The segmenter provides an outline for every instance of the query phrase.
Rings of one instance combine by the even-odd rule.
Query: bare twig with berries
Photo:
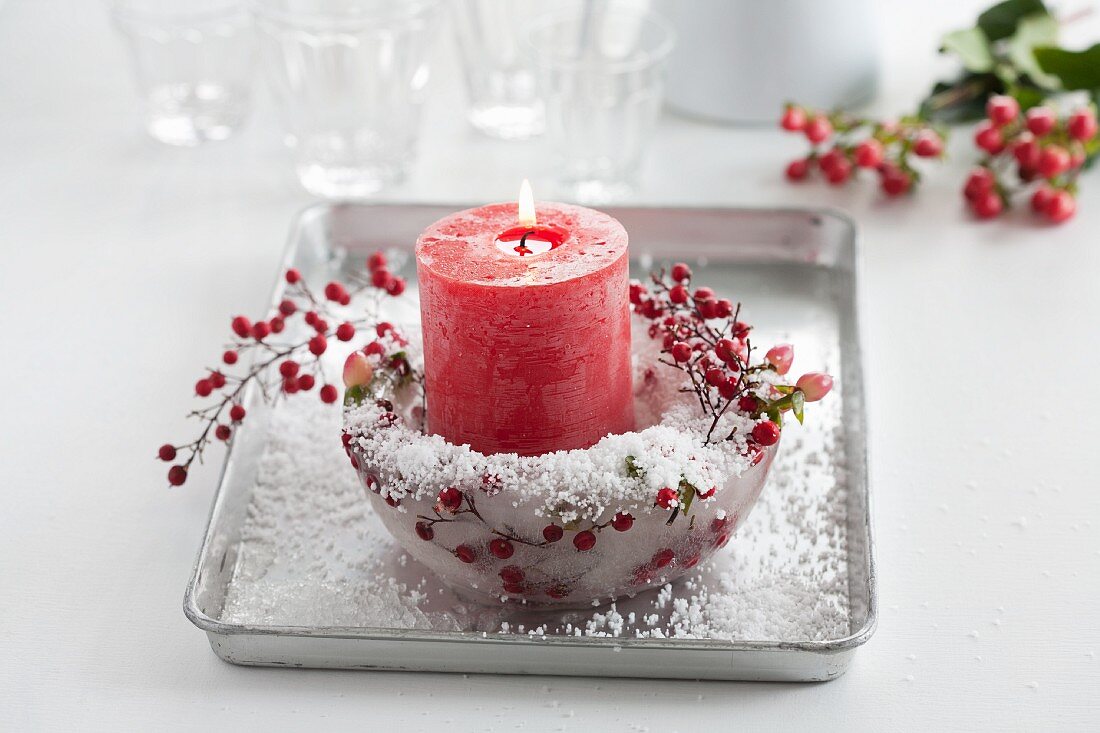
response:
[[[321,298],[311,290],[297,269],[286,270],[286,295],[270,316],[254,322],[241,314],[230,321],[234,338],[222,355],[222,365],[197,381],[193,390],[199,398],[214,398],[214,403],[190,412],[189,417],[200,420],[204,426],[195,440],[181,444],[166,443],[158,449],[158,459],[173,463],[168,472],[169,485],[182,486],[194,461],[201,461],[212,440],[230,443],[234,430],[247,416],[241,401],[246,389],[252,384],[268,402],[285,395],[309,392],[319,383],[318,396],[324,403],[333,404],[340,398],[337,386],[329,382],[320,362],[331,341],[348,342],[364,329],[373,326],[378,337],[345,363],[345,379],[373,378],[376,370],[380,378],[423,383],[422,377],[410,368],[402,352],[387,354],[383,339],[390,344],[403,341],[390,324],[377,321],[381,295],[398,296],[405,290],[405,280],[390,273],[383,253],[373,253],[366,263],[370,278],[353,284],[352,292],[342,282],[328,282]],[[347,319],[336,307],[351,305],[353,295],[372,290],[380,297],[368,298],[361,317]],[[301,314],[307,333],[289,341],[276,339],[286,330],[289,320]],[[229,371],[246,357],[249,365],[236,375]]]

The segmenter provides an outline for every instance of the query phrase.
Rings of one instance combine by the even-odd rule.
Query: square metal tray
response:
[[[186,617],[206,633],[215,653],[228,662],[242,665],[748,680],[820,681],[842,675],[856,650],[872,636],[877,617],[866,454],[866,424],[858,320],[856,231],[852,222],[837,213],[814,210],[753,209],[627,208],[606,209],[628,228],[636,274],[644,274],[654,260],[676,259],[691,262],[700,276],[754,306],[753,321],[780,331],[791,325],[820,333],[833,350],[840,379],[840,436],[846,455],[845,519],[848,632],[829,639],[745,640],[577,637],[569,634],[486,633],[478,627],[447,631],[359,626],[315,626],[306,621],[284,624],[236,623],[224,613],[241,555],[242,535],[271,414],[254,401],[226,459],[207,529],[184,600]],[[295,221],[283,265],[298,267],[309,280],[323,282],[359,264],[365,254],[378,248],[411,250],[420,229],[461,206],[415,205],[318,204],[305,210]],[[281,277],[273,295],[273,303],[281,299]],[[391,564],[398,574],[405,563]]]

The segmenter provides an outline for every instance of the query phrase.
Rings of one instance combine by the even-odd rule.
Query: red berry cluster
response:
[[[1053,223],[1060,223],[1072,218],[1076,211],[1077,179],[1086,162],[1097,153],[1100,143],[1097,139],[1098,125],[1095,110],[1091,107],[1077,110],[1061,120],[1050,106],[1035,106],[1023,113],[1017,100],[1009,96],[995,96],[988,101],[986,109],[987,119],[978,126],[974,138],[975,145],[985,153],[979,165],[970,174],[962,191],[974,215],[984,219],[995,218],[1003,212],[1016,194],[1029,192],[1032,211]]]
[[[878,172],[881,189],[890,197],[908,192],[920,176],[912,164],[912,158],[942,158],[944,146],[942,134],[925,121],[915,118],[904,118],[896,122],[882,122],[841,113],[829,114],[795,105],[788,105],[780,121],[782,129],[803,134],[812,146],[809,156],[790,162],[785,175],[792,181],[804,180],[816,166],[831,185],[842,185],[851,180],[859,168]]]
[[[405,280],[390,273],[384,254],[376,252],[367,261],[368,277],[354,283],[351,288],[337,281],[326,283],[322,295],[314,294],[297,269],[291,268],[285,272],[286,295],[266,318],[254,321],[241,314],[231,319],[230,326],[234,339],[221,356],[223,367],[207,369],[207,373],[195,383],[194,391],[197,396],[214,402],[189,414],[205,425],[196,440],[181,445],[165,444],[158,449],[158,459],[173,463],[168,472],[169,483],[175,487],[185,483],[190,467],[213,439],[225,442],[231,440],[234,429],[245,419],[246,410],[240,403],[246,386],[255,383],[263,397],[312,391],[319,383],[318,396],[324,403],[334,403],[340,398],[337,386],[328,382],[320,361],[333,339],[343,342],[351,341],[360,329],[378,319],[370,317],[346,320],[336,308],[351,305],[354,296],[370,290],[396,296],[405,290]],[[305,326],[293,329],[296,335],[292,340],[278,340],[298,315]],[[249,366],[236,375],[228,373],[246,355],[251,356]],[[380,334],[393,327],[388,324],[379,324]]]

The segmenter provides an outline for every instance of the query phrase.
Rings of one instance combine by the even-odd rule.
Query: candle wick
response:
[[[527,247],[526,243],[527,237],[535,233],[533,230],[527,230],[521,237],[519,245],[515,249],[520,256],[524,255],[532,251]]]

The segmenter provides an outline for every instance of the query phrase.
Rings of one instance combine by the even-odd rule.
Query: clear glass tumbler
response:
[[[618,200],[630,194],[636,185],[645,150],[652,137],[663,101],[665,62],[676,41],[670,25],[654,13],[624,7],[588,5],[588,12],[549,15],[534,21],[526,34],[538,68],[542,95],[546,104],[548,142],[557,154],[560,180],[566,187],[566,192],[578,201],[597,203]]]
[[[138,88],[143,100],[146,130],[154,138],[170,145],[191,146],[210,140],[225,139],[241,126],[250,110],[254,62],[254,46],[249,15],[242,0],[115,0],[111,5],[112,18],[116,27],[127,40],[132,53]]]
[[[546,9],[543,0],[452,0],[452,20],[462,61],[469,99],[468,119],[476,129],[493,137],[512,140],[526,139],[542,133],[544,126],[543,102],[538,94],[533,61],[528,49],[522,40],[523,30]]]
[[[260,37],[261,57],[284,123],[288,145],[294,150],[297,174],[303,186],[314,195],[329,198],[363,198],[405,178],[416,156],[423,91],[429,79],[429,57],[433,46],[439,8],[436,0],[255,0],[254,5]]]

